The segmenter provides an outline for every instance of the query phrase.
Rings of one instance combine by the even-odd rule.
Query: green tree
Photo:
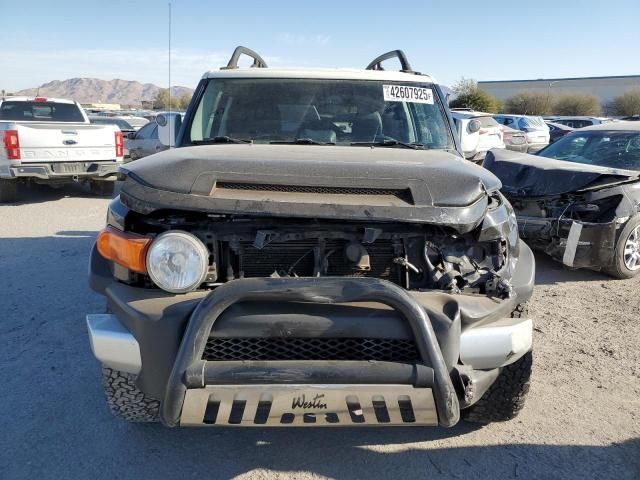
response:
[[[583,116],[596,116],[601,114],[602,110],[600,100],[597,96],[590,94],[576,93],[574,94],[567,94],[557,97],[553,104],[553,114],[570,116],[574,116],[578,115]]]
[[[154,101],[154,108],[158,110],[165,110],[169,109],[169,100],[170,98],[169,93],[169,89],[159,89],[159,90]],[[171,109],[180,109],[181,103],[181,99],[173,96],[171,98]]]
[[[191,100],[192,96],[193,95],[189,93],[185,93],[180,97],[179,104],[179,108],[182,110],[186,110]]]
[[[483,90],[479,88],[476,81],[472,79],[466,79],[463,77],[453,85],[452,89],[457,97],[449,102],[450,108],[469,108],[476,111],[480,111],[490,113],[496,113],[500,108],[500,101]]]
[[[505,113],[524,115],[551,115],[553,103],[551,98],[548,93],[540,92],[520,92],[505,100]]]
[[[614,99],[609,106],[609,109],[613,115],[623,116],[640,115],[640,88],[633,88],[635,89],[628,90],[620,96],[614,98]]]

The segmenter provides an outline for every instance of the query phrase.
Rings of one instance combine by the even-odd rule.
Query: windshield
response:
[[[426,148],[445,149],[454,148],[442,106],[429,83],[405,85],[393,82],[360,80],[254,79],[212,79],[208,84],[195,112],[189,131],[191,141],[195,143],[211,141],[222,138],[260,143],[309,143],[345,145],[400,142]]]
[[[0,107],[0,120],[20,121],[65,122],[85,122],[84,116],[76,104],[35,101],[3,101]]]
[[[640,132],[626,131],[585,131],[583,132],[573,132],[562,138],[539,153],[540,156],[573,162],[616,168],[635,170],[640,170]]]
[[[521,117],[519,121],[520,128],[523,128],[539,130],[544,130],[548,128],[545,123],[542,117]]]
[[[490,116],[482,116],[478,117],[473,117],[480,122],[481,126],[486,128],[495,127],[499,126],[498,122],[492,117]]]
[[[144,118],[136,117],[131,117],[133,118],[129,118],[126,120],[130,126],[132,126],[136,128],[139,128],[149,123],[149,120]]]
[[[105,117],[91,117],[90,122],[94,124],[101,124],[116,125],[121,130],[133,130],[133,127],[126,121],[122,119],[113,118]]]

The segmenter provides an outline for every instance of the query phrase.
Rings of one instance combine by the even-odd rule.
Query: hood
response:
[[[618,184],[629,182],[640,179],[640,172],[605,167],[558,160],[506,150],[493,150],[488,153],[482,166],[497,176],[502,184],[502,191],[510,196],[519,197],[558,195],[562,194],[609,187]]]
[[[121,170],[127,177],[122,188],[123,197],[138,209],[165,208],[170,200],[172,208],[191,208],[221,213],[251,213],[284,216],[304,216],[309,217],[401,220],[450,224],[472,221],[476,223],[483,217],[487,202],[486,193],[498,190],[501,185],[496,177],[484,169],[448,152],[384,148],[293,145],[257,145],[222,144],[179,148],[159,153],[128,164]]]

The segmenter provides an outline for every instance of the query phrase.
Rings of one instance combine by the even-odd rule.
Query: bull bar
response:
[[[367,362],[339,362],[328,367],[331,376],[337,379],[332,383],[341,384],[349,382],[364,383],[355,379],[361,371],[365,384],[375,379],[377,383],[407,382],[419,386],[431,384],[439,425],[445,427],[453,427],[460,419],[460,407],[457,395],[427,312],[409,293],[391,282],[374,278],[341,278],[321,277],[317,278],[254,278],[233,280],[215,289],[200,302],[189,319],[167,386],[160,413],[162,421],[169,426],[179,426],[187,393],[213,385],[228,385],[241,379],[242,383],[265,383],[264,376],[266,365],[256,362],[237,362],[220,366],[201,360],[210,333],[220,315],[230,306],[241,301],[303,302],[312,303],[341,303],[376,302],[385,304],[399,312],[408,322],[413,333],[422,363],[415,366],[374,364],[363,365]],[[296,375],[302,372],[306,377],[301,380],[313,380],[321,376],[316,366],[301,364],[296,370]],[[283,368],[278,375],[271,376],[278,383],[292,383],[299,379],[285,373],[289,369]],[[378,371],[386,371],[386,381],[377,375]],[[272,373],[278,373],[276,368],[272,367]]]

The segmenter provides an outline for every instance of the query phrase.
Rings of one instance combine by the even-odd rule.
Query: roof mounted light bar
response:
[[[242,46],[238,46],[234,51],[226,67],[221,67],[221,70],[232,69],[239,69],[238,62],[241,55],[245,55],[251,57],[254,61],[250,68],[268,68],[267,64],[261,56],[252,50],[248,48]]]
[[[383,54],[374,59],[366,68],[366,70],[376,70],[381,71],[385,69],[382,66],[382,62],[393,58],[397,58],[401,65],[401,72],[408,73],[413,73],[418,74],[418,72],[415,72],[411,67],[405,54],[402,50],[394,50]]]

